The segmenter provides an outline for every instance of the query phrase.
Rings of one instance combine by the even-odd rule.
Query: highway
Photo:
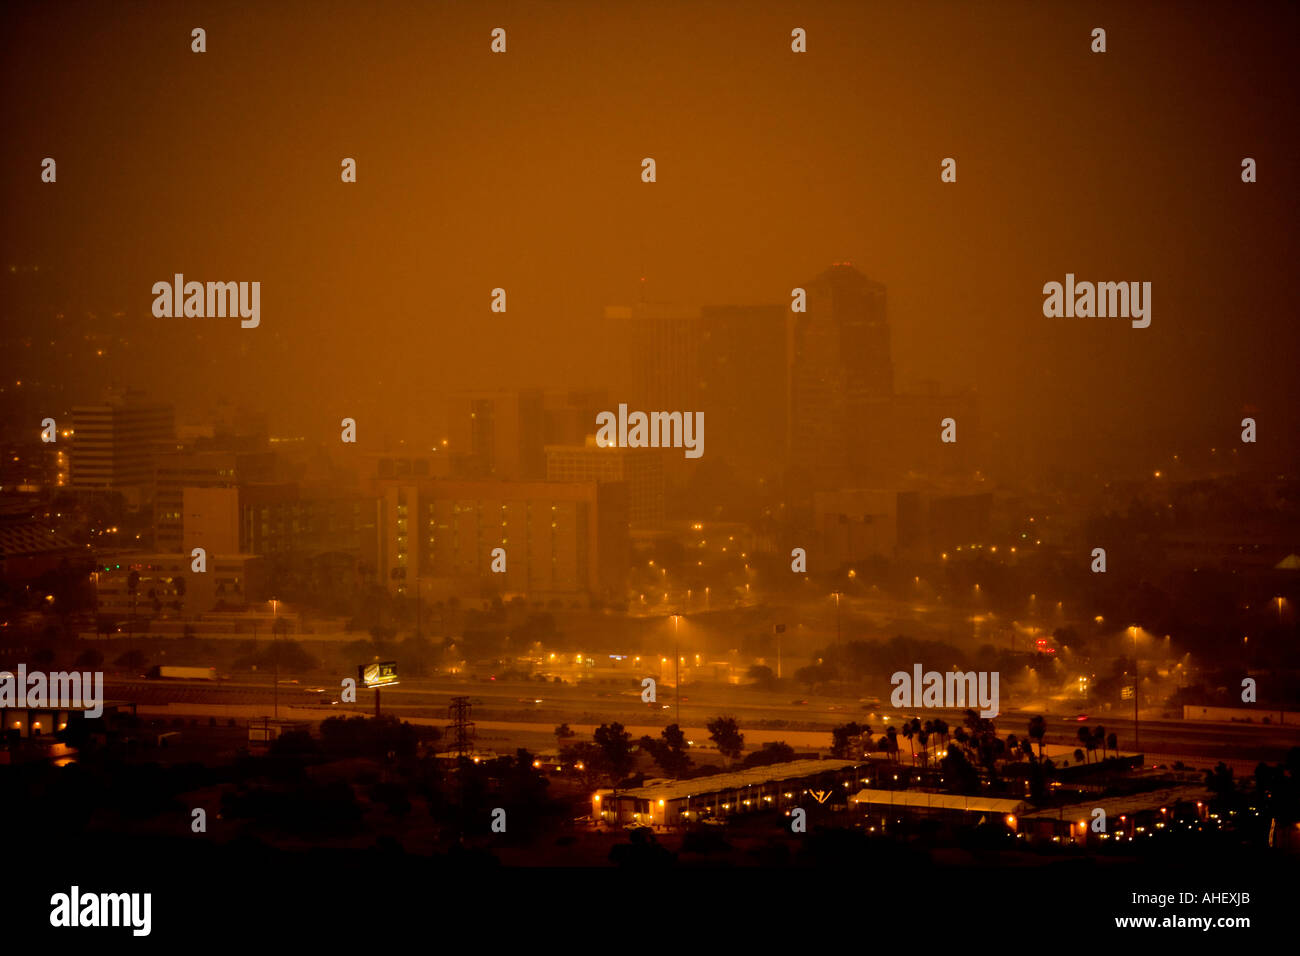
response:
[[[405,681],[382,691],[382,711],[416,722],[445,726],[451,697],[468,695],[473,706],[472,718],[480,729],[527,734],[529,746],[536,746],[538,733],[554,741],[553,729],[563,722],[584,737],[599,723],[619,721],[637,736],[657,733],[675,720],[676,702],[671,688],[662,688],[655,703],[643,703],[638,684],[630,680],[617,684],[549,684],[536,681],[504,682],[450,678]],[[907,711],[862,704],[857,699],[817,696],[802,698],[734,686],[693,684],[683,688],[680,719],[689,739],[707,740],[706,723],[720,714],[735,717],[750,749],[770,740],[782,740],[797,748],[829,748],[832,727],[851,721],[867,724],[876,735],[914,715],[923,721],[941,716],[954,729],[964,721],[961,711],[941,710]],[[1228,761],[1239,773],[1251,770],[1258,761],[1281,762],[1290,748],[1300,746],[1300,723],[1284,726],[1157,719],[1140,719],[1140,748],[1151,755],[1146,763]],[[269,716],[274,696],[270,681],[231,680],[214,683],[108,677],[105,690],[108,699],[136,701],[142,714],[159,713],[192,716]],[[361,688],[356,704],[327,704],[338,692],[315,676],[283,677],[279,689],[280,716],[309,716],[317,720],[330,713],[373,714],[374,692]],[[1121,751],[1134,751],[1132,718],[1109,713],[1078,722],[1075,714],[1047,714],[1047,744],[1076,747],[1078,728],[1103,724],[1108,734],[1115,733]],[[994,720],[1000,735],[1026,735],[1030,713],[1004,713]],[[900,736],[900,748],[906,760],[910,745]]]

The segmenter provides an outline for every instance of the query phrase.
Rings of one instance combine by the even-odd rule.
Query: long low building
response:
[[[638,823],[649,826],[676,826],[763,810],[784,810],[811,801],[845,803],[850,790],[864,782],[869,763],[856,761],[808,759],[769,765],[686,780],[664,781],[625,791],[598,790],[592,798],[592,818],[610,824]],[[822,794],[820,801],[814,794]]]
[[[863,789],[849,799],[852,804],[866,809],[884,807],[917,809],[940,813],[977,814],[991,816],[1019,816],[1029,804],[1023,801],[974,795],[937,793],[909,790],[889,790]]]
[[[1055,842],[1087,843],[1092,840],[1134,840],[1143,835],[1169,827],[1190,827],[1209,820],[1211,793],[1205,786],[1187,784],[1179,786],[1116,796],[1099,796],[1092,800],[1034,811],[1022,816],[1023,831],[1032,839],[1049,839]]]

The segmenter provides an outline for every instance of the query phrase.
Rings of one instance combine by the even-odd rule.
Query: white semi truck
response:
[[[174,679],[215,681],[217,676],[215,667],[199,667],[156,665],[148,673],[149,679]]]

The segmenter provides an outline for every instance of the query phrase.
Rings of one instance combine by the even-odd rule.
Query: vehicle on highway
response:
[[[797,706],[800,705],[808,705],[808,699],[796,699],[792,701],[792,704]]]
[[[146,676],[150,679],[175,679],[216,681],[217,676],[215,667],[196,667],[182,666],[156,665],[148,671]]]

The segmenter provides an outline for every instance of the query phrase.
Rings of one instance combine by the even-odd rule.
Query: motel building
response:
[[[751,768],[687,780],[660,780],[635,789],[616,791],[601,788],[592,797],[592,819],[609,825],[682,826],[713,820],[723,820],[730,816],[767,810],[780,810],[820,803],[845,805],[850,794],[866,780],[871,768],[868,763],[858,761],[805,759],[791,762]]]
[[[1155,836],[1164,830],[1181,831],[1216,829],[1221,825],[1210,809],[1211,793],[1202,786],[1192,785],[1108,797],[1026,813],[1020,820],[1021,830],[1031,842],[1047,842],[1096,848],[1107,843],[1137,843]],[[1101,830],[1095,826],[1097,808],[1104,812],[1105,828]]]
[[[92,722],[93,730],[104,733],[119,714],[136,715],[135,702],[107,700],[102,703],[103,713],[97,718],[87,717],[87,707],[0,707],[0,766],[35,759],[63,761],[76,755],[77,751],[57,739],[56,735],[68,728],[69,724],[81,721]]]

